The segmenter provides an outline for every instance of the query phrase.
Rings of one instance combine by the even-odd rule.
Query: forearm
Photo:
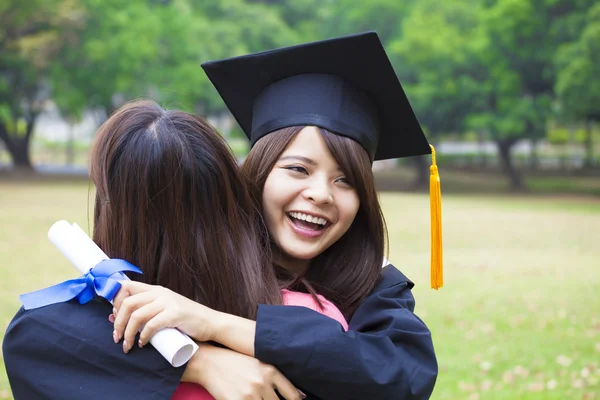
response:
[[[213,340],[237,352],[253,357],[255,356],[254,345],[255,340],[256,322],[251,320],[229,314],[218,312],[213,321],[215,325]]]
[[[211,357],[214,346],[207,343],[198,342],[198,349],[186,365],[185,367],[185,371],[181,379],[182,382],[195,383],[204,386],[204,379],[206,375],[204,369],[207,359]]]

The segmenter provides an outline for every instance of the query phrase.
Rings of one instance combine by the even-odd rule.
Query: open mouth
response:
[[[329,221],[321,217],[317,217],[302,213],[298,212],[288,212],[286,214],[291,221],[297,226],[301,228],[306,229],[317,231],[320,231],[332,224]]]

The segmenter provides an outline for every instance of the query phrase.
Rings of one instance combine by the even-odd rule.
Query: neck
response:
[[[273,252],[273,261],[278,265],[286,270],[292,274],[298,274],[303,273],[307,269],[309,265],[311,260],[306,260],[294,258],[287,255],[276,248]]]

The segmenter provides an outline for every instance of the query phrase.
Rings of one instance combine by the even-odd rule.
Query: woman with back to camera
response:
[[[131,276],[133,285],[156,284],[181,296],[190,309],[197,301],[217,311],[255,320],[258,304],[288,304],[310,307],[337,320],[341,327],[347,328],[346,322],[338,309],[324,298],[288,290],[282,292],[271,265],[270,254],[262,243],[261,220],[234,158],[222,137],[204,119],[176,110],[165,110],[152,101],[136,101],[124,106],[111,116],[99,130],[92,150],[90,174],[96,188],[93,239],[109,257],[124,259],[139,267],[144,274]],[[129,357],[107,339],[113,328],[106,318],[113,308],[108,302],[99,297],[82,306],[75,300],[27,310],[21,309],[8,328],[3,344],[4,362],[15,399],[134,399],[138,398],[209,399],[214,398],[201,386],[179,383],[185,368],[173,368],[153,348],[137,349]],[[277,399],[277,392],[287,399],[300,399],[300,393],[279,371],[252,358],[236,359],[236,365],[247,370],[245,376],[255,379],[252,368],[269,374],[273,385],[261,388],[257,395],[264,399]],[[223,392],[215,391],[217,398],[240,398],[252,390],[238,385]],[[217,358],[227,357],[225,350],[201,344],[198,355],[217,354]]]

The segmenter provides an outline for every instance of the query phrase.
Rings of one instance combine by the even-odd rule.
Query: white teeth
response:
[[[314,217],[309,215],[297,212],[291,212],[288,214],[294,218],[321,225],[326,225],[327,221],[323,218],[318,217]]]

